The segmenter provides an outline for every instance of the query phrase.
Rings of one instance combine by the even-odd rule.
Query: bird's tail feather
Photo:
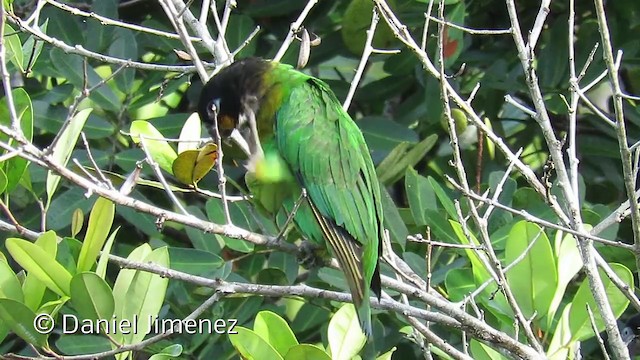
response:
[[[310,206],[315,217],[318,222],[325,237],[338,261],[347,281],[355,305],[362,330],[368,337],[371,333],[371,316],[368,287],[365,284],[361,262],[362,250],[355,239],[344,229],[322,215],[311,201],[309,201]]]

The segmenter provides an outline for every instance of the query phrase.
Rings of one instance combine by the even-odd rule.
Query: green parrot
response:
[[[211,79],[203,88],[197,109],[210,134],[215,138],[216,127],[222,138],[231,137],[243,143],[249,158],[245,180],[257,204],[273,215],[284,207],[288,213],[292,211],[297,201],[299,206],[292,219],[303,236],[320,245],[326,244],[338,261],[347,281],[363,332],[370,337],[372,330],[371,323],[370,290],[380,299],[381,285],[378,259],[382,252],[383,215],[379,185],[369,151],[361,132],[325,82],[300,72],[288,65],[256,58],[247,58],[233,63]],[[300,197],[304,188],[306,197]]]

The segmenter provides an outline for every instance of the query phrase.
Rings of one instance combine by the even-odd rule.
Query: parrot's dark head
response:
[[[233,130],[237,129],[246,138],[249,125],[247,119],[246,112],[251,110],[255,114],[259,107],[259,102],[264,91],[262,88],[263,76],[271,67],[270,63],[262,59],[256,58],[247,58],[235,62],[222,70],[206,83],[201,93],[198,107],[198,111],[201,119],[205,124],[211,136],[215,138],[215,129],[216,123],[221,137],[225,138],[230,136]]]

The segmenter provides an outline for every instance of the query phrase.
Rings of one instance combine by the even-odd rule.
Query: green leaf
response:
[[[139,143],[142,141],[144,145],[154,161],[157,162],[160,168],[173,175],[172,165],[177,156],[175,151],[167,142],[159,131],[150,123],[146,121],[138,120],[137,121],[133,121],[130,127],[130,135],[134,142]]]
[[[229,47],[232,52],[239,48],[247,39],[250,34],[254,31],[256,26],[252,18],[244,14],[232,14],[229,19],[229,23],[225,37]],[[254,55],[258,42],[252,41],[243,48],[236,56],[236,58],[242,58]]]
[[[28,273],[22,285],[22,291],[24,292],[25,298],[24,302],[31,310],[36,311],[41,303],[47,286],[32,273]],[[35,244],[43,249],[46,253],[51,254],[54,258],[57,254],[57,236],[55,232],[50,230],[40,235],[35,242]]]
[[[285,356],[283,360],[331,360],[331,356],[322,349],[314,345],[308,344],[302,344],[291,347]]]
[[[120,28],[114,28],[113,31],[114,32],[111,44],[108,51],[109,55],[117,58],[134,60],[138,58],[138,44],[134,32],[128,29]],[[126,94],[132,93],[134,83],[136,70],[133,68],[125,68],[120,71],[120,73],[115,76],[114,80],[120,91]],[[105,28],[102,24],[101,28]]]
[[[65,336],[61,336],[55,343],[56,347],[65,355],[78,355],[104,352],[112,349],[110,341],[106,337],[86,334],[79,335],[71,334],[65,334]]]
[[[604,330],[604,323],[597,307],[589,286],[588,279],[584,279],[577,291],[572,302],[572,306],[569,316],[569,326],[571,330],[572,340],[581,341],[594,336],[586,306],[589,305],[594,316],[596,326],[599,332]],[[599,268],[599,275],[602,280],[607,297],[607,299],[615,318],[620,317],[630,302],[623,293],[615,286],[602,269]],[[622,264],[609,264],[614,272],[632,289],[634,288],[634,281],[632,272]]]
[[[577,241],[573,235],[565,233],[557,230],[555,238],[555,253],[557,265],[558,283],[556,288],[554,297],[550,305],[549,317],[546,326],[543,330],[551,329],[551,323],[560,305],[565,294],[566,289],[574,277],[583,268],[583,263],[578,246]]]
[[[53,161],[61,166],[66,167],[74,147],[88,117],[92,110],[91,107],[80,111],[72,118],[68,126],[60,136],[58,141],[55,146],[51,157]],[[50,170],[47,174],[46,186],[47,194],[47,208],[49,207],[53,195],[56,190],[61,177]]]
[[[429,221],[426,215],[426,209],[437,210],[435,194],[427,179],[417,173],[417,171],[412,168],[408,168],[405,175],[405,189],[412,214],[417,225],[423,226],[427,225]]]
[[[368,146],[375,154],[376,152],[387,153],[391,151],[398,145],[403,142],[414,144],[418,142],[418,136],[414,131],[388,118],[382,117],[363,117],[365,118],[359,119],[357,123],[361,130]]]
[[[395,346],[388,351],[386,353],[382,354],[375,359],[377,360],[392,360],[392,355],[397,349]]]
[[[271,345],[280,355],[285,356],[293,346],[298,345],[298,342],[287,322],[277,314],[270,311],[262,311],[257,314],[254,323],[254,331]],[[273,330],[277,328],[277,332]]]
[[[236,327],[237,334],[229,334],[229,339],[236,350],[239,352],[243,359],[250,360],[270,359],[277,360],[283,358],[270,344],[252,330],[242,327]]]
[[[148,359],[150,360],[167,360],[179,357],[182,353],[183,350],[182,345],[178,344],[174,344],[169,346],[168,346],[163,349],[158,353],[155,354]]]
[[[457,219],[458,217],[456,212],[454,203],[444,189],[433,177],[429,176],[427,179],[435,194],[442,205],[451,219]]]
[[[90,270],[95,263],[97,257],[105,242],[113,223],[115,208],[114,204],[109,200],[99,197],[96,201],[90,215],[86,235],[81,250],[78,261],[77,268],[78,273]]]
[[[31,272],[50,289],[61,296],[69,296],[70,292],[70,284],[72,276],[61,264],[57,262],[53,256],[37,245],[25,240],[14,238],[8,238],[5,243],[7,249],[17,263],[29,273]]]
[[[34,112],[32,103],[29,94],[22,88],[17,88],[12,90],[12,94],[16,113],[20,121],[20,127],[25,137],[28,141],[32,141]],[[29,162],[20,156],[17,156],[7,160],[1,165],[7,178],[6,192],[12,192],[21,180],[25,178],[24,174]],[[11,121],[6,101],[0,102],[0,123],[9,126]],[[0,134],[0,139],[5,139],[11,145],[16,145],[16,141],[7,137],[5,134]]]
[[[470,343],[470,350],[474,360],[497,360],[508,359],[502,355],[497,351],[490,347],[474,339],[472,339]]]
[[[210,252],[214,254],[219,254],[221,251],[221,247],[222,239],[220,235],[208,233],[191,227],[186,227],[186,233],[190,240],[192,246],[196,249]],[[194,216],[201,219],[206,218],[201,208],[193,205],[187,207],[187,211]]]
[[[357,316],[355,308],[352,304],[344,304],[333,316],[329,324],[328,333],[328,341],[331,353],[331,358],[335,360],[349,360],[356,356],[364,346],[366,342],[366,336],[362,333]]]
[[[106,278],[106,271],[109,255],[111,251],[115,238],[120,228],[121,227],[117,227],[111,234],[107,240],[103,248],[95,271],[97,275],[104,279]]]
[[[12,299],[0,298],[0,318],[2,323],[6,325],[17,335],[28,343],[41,347],[47,347],[46,335],[40,333],[35,330],[34,326],[35,313],[25,305],[22,303]]]
[[[172,269],[188,273],[194,275],[203,275],[210,274],[224,264],[224,260],[218,255],[205,251],[195,249],[171,247],[168,250]]]
[[[113,287],[113,294],[126,294],[137,271],[133,269],[121,269],[117,277]],[[141,262],[151,253],[152,249],[146,242],[133,250],[127,258],[127,260]],[[122,296],[117,296],[115,299],[115,306],[114,313],[120,318],[122,318],[123,310],[125,302],[129,300]]]
[[[22,288],[20,283],[16,275],[6,261],[0,259],[0,298],[5,298],[12,299],[19,302],[24,302],[24,296]]]
[[[387,190],[384,186],[380,186],[380,190],[384,217],[384,225],[386,229],[389,229],[389,234],[392,242],[398,243],[404,249],[406,243],[406,239],[409,233],[407,227],[401,217],[397,207],[394,201]]]
[[[549,240],[541,227],[523,220],[516,223],[513,227],[506,242],[504,266],[511,264],[517,259],[521,260],[506,273],[507,281],[525,317],[530,319],[536,312],[539,318],[547,315],[558,284],[558,274],[556,270],[556,265]]]
[[[138,324],[138,330],[122,336],[125,344],[133,344],[142,341],[146,335],[150,330],[150,320],[157,317],[164,301],[169,279],[144,271],[136,271],[125,294],[126,299],[122,311],[122,318],[131,320],[135,317],[141,320]],[[151,263],[160,266],[169,268],[169,256],[167,246],[153,250],[144,260],[145,263]]]
[[[91,88],[99,84],[103,79],[92,66],[87,65],[86,70],[87,78],[84,77],[84,69],[83,60],[80,56],[66,53],[62,50],[58,48],[54,48],[49,53],[50,58],[53,65],[60,73],[64,77],[79,90],[83,89],[85,82],[87,87]],[[118,112],[120,109],[121,102],[109,86],[104,85],[96,88],[91,91],[89,98],[95,102],[102,109],[113,112]]]
[[[408,167],[413,167],[426,156],[426,154],[435,144],[437,140],[437,134],[432,134],[417,144],[407,151],[410,146],[408,142],[403,142],[397,145],[381,163],[375,168],[380,182],[386,185],[390,185],[394,183],[404,176]]]
[[[37,61],[41,53],[44,43],[43,41],[36,41],[36,37],[32,35],[25,41],[22,48],[23,55],[23,67],[26,71],[29,65],[33,66]],[[47,30],[49,19],[46,19],[42,25],[39,25],[41,31],[47,34]],[[28,62],[31,61],[31,64]]]
[[[5,22],[4,27],[4,31],[5,37],[4,41],[6,45],[6,49],[7,51],[6,55],[8,60],[15,65],[19,69],[21,73],[24,73],[23,60],[24,57],[22,49],[22,45],[18,34],[10,25]]]
[[[53,198],[47,212],[47,221],[46,223],[48,228],[58,231],[70,225],[74,211],[79,208],[84,212],[88,212],[94,200],[85,198],[85,191],[81,188],[75,186]]]
[[[86,319],[94,321],[100,319],[111,320],[114,313],[114,300],[111,289],[107,283],[95,273],[91,272],[84,272],[76,274],[72,279],[70,288],[71,296],[71,301],[79,315]]]
[[[8,180],[6,175],[3,169],[1,167],[0,170],[0,194],[4,193],[6,189],[8,184]]]
[[[445,278],[445,284],[447,291],[449,300],[453,302],[458,302],[463,300],[476,289],[476,287],[471,269],[467,268],[461,268],[448,271]]]

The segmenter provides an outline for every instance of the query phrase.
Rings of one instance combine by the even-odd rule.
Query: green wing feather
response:
[[[275,132],[277,145],[281,155],[289,165],[294,175],[306,190],[311,208],[325,238],[329,243],[345,274],[364,330],[370,332],[369,287],[373,288],[378,296],[380,291],[379,275],[377,271],[382,235],[382,214],[379,187],[371,158],[362,134],[325,83],[314,78],[310,78],[292,88],[276,114]]]

